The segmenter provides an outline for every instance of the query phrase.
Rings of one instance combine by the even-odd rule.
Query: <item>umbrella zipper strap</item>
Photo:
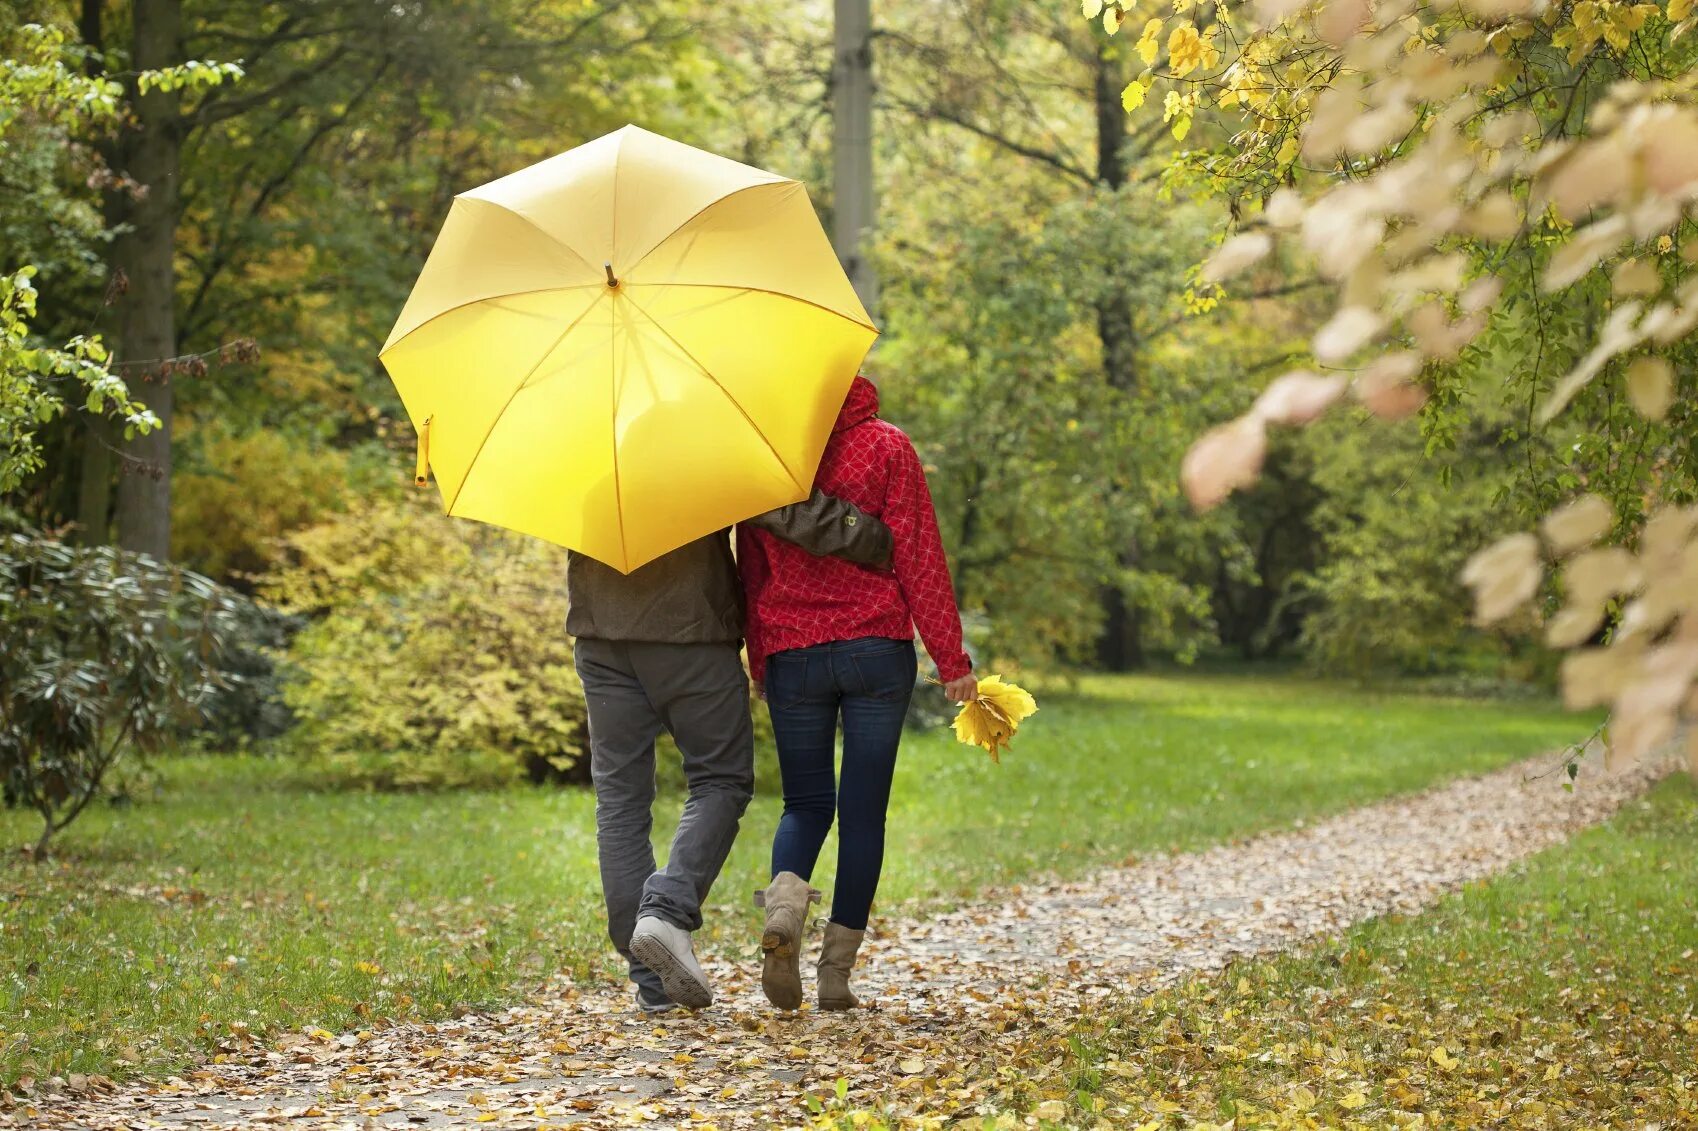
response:
[[[431,424],[433,417],[427,417],[423,423],[418,435],[417,446],[417,459],[415,475],[415,486],[424,487],[428,485],[429,479],[429,444]]]

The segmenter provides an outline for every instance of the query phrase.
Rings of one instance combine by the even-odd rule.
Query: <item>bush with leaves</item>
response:
[[[44,827],[34,853],[42,858],[51,837],[71,823],[101,791],[107,773],[127,754],[145,754],[172,738],[225,682],[219,663],[238,631],[239,599],[200,575],[112,548],[78,549],[54,541],[11,532],[0,539],[0,626],[6,645],[0,652],[0,776],[8,803],[31,807],[41,814]]]
[[[564,550],[482,525],[446,520],[420,502],[399,505],[387,500],[365,504],[287,538],[290,562],[265,578],[261,592],[285,611],[312,618],[290,645],[285,700],[299,720],[291,737],[327,782],[382,788],[428,788],[500,784],[547,771],[581,771],[586,738],[584,701],[565,627]]]
[[[191,432],[173,484],[172,556],[209,575],[245,587],[280,560],[283,550],[282,536],[312,524],[340,507],[349,484],[351,457],[345,452],[269,426],[240,431],[220,422]]]
[[[287,667],[283,659],[291,637],[305,625],[302,619],[245,598],[238,602],[236,636],[219,661],[223,684],[208,698],[199,717],[181,739],[195,749],[217,754],[246,752],[284,736],[294,724],[294,716],[284,699],[283,684]]]

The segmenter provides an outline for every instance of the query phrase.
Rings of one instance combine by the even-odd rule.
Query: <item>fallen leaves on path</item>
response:
[[[1455,885],[1486,876],[1607,816],[1656,776],[1651,767],[1612,777],[1587,774],[1574,794],[1564,792],[1547,758],[1278,834],[1103,873],[1088,882],[1023,888],[926,922],[887,926],[866,944],[867,964],[856,985],[873,1008],[846,1014],[780,1014],[761,998],[753,961],[710,960],[720,1002],[700,1015],[638,1016],[623,987],[560,985],[531,1005],[434,1024],[378,1025],[349,1035],[312,1031],[231,1049],[212,1063],[168,1080],[113,1087],[84,1080],[39,1083],[0,1117],[0,1126],[104,1129],[271,1126],[357,1128],[690,1126],[720,1129],[804,1125],[855,1109],[876,1109],[898,1123],[920,1125],[1026,1109],[1060,1118],[1071,1090],[1067,1050],[1080,1018],[1101,1014],[1108,1003],[1221,967],[1234,958],[1288,947],[1388,910],[1415,911]],[[1423,1053],[1432,1072],[1467,1063],[1452,1048]],[[1365,1080],[1338,1093],[1344,1109],[1367,1095]],[[1141,1118],[1166,1118],[1159,1104]]]

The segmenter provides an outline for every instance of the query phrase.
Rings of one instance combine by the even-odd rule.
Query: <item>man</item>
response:
[[[753,788],[753,743],[747,678],[739,655],[743,631],[742,591],[726,530],[677,549],[627,575],[579,553],[569,555],[567,631],[576,638],[575,661],[587,701],[600,868],[611,940],[628,963],[640,1009],[660,1013],[679,1005],[699,1010],[712,1002],[711,988],[693,952],[690,935],[702,924],[701,907],[732,846]],[[873,566],[889,562],[893,536],[882,522],[816,489],[808,499],[751,520],[751,524],[818,554]],[[665,868],[657,872],[650,839],[655,783],[655,742],[663,729],[671,734],[681,752],[689,792]]]

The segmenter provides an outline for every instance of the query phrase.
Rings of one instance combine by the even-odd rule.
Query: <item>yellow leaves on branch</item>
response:
[[[1184,77],[1201,68],[1214,67],[1220,60],[1220,52],[1214,41],[1219,26],[1211,24],[1201,31],[1190,22],[1180,22],[1168,34],[1166,47],[1169,69],[1175,77]],[[1189,130],[1195,108],[1200,101],[1195,94],[1184,94],[1174,91],[1168,93],[1164,102],[1164,120],[1172,122],[1175,139],[1183,140]],[[1133,48],[1147,67],[1154,67],[1162,49],[1161,36],[1166,26],[1162,18],[1156,17],[1146,22]],[[1130,114],[1144,104],[1157,76],[1148,71],[1123,89],[1121,101],[1124,109]],[[1186,0],[1175,0],[1175,12],[1184,10]]]
[[[993,762],[1000,762],[1000,753],[1015,735],[1021,722],[1039,709],[1032,695],[1016,685],[1003,681],[999,675],[989,675],[978,682],[978,697],[962,705],[952,725],[959,742],[985,748]]]
[[[1542,525],[1543,540],[1553,558],[1566,559],[1559,575],[1564,605],[1546,624],[1546,643],[1569,652],[1561,668],[1565,704],[1577,710],[1604,705],[1612,707],[1606,739],[1613,763],[1635,763],[1674,734],[1682,717],[1698,721],[1698,507],[1663,506],[1654,512],[1643,529],[1637,550],[1597,545],[1614,526],[1614,513],[1604,499],[1588,494],[1551,513]],[[1536,595],[1544,573],[1538,538],[1521,532],[1471,557],[1462,579],[1475,590],[1478,618],[1483,624],[1500,620],[1525,606]],[[1617,614],[1607,645],[1587,647],[1613,609]],[[1694,740],[1694,772],[1698,774],[1698,740]]]
[[[1490,624],[1503,619],[1525,604],[1536,592],[1543,576],[1538,539],[1530,534],[1520,532],[1472,555],[1462,571],[1462,581],[1475,591],[1475,617],[1480,624]]]
[[[1168,91],[1164,101],[1164,120],[1172,123],[1171,130],[1174,139],[1182,141],[1186,137],[1192,124],[1194,108],[1197,103],[1197,96],[1192,93],[1182,94],[1176,91]]]
[[[1264,232],[1248,232],[1236,235],[1225,241],[1207,261],[1202,269],[1202,278],[1207,282],[1218,282],[1235,275],[1264,258],[1272,250],[1273,242],[1271,236]]]
[[[1213,67],[1219,60],[1219,52],[1212,44],[1212,37],[1205,38],[1194,25],[1187,23],[1175,27],[1169,36],[1168,45],[1169,64],[1175,74],[1182,77],[1201,67]]]
[[[1626,4],[1603,0],[1583,0],[1574,6],[1570,23],[1558,29],[1551,38],[1553,46],[1567,49],[1569,65],[1577,64],[1602,40],[1617,53],[1628,49],[1633,35],[1641,29],[1649,17],[1660,12],[1658,5],[1651,3]],[[1683,17],[1673,14],[1680,7],[1690,8],[1690,4],[1681,5],[1678,1],[1670,5],[1670,21],[1677,21]]]
[[[1165,22],[1159,17],[1148,20],[1135,47],[1140,57],[1147,66],[1153,66],[1160,49],[1159,36]]]
[[[1121,3],[1115,2],[1106,3],[1102,0],[1081,0],[1081,10],[1085,19],[1090,20],[1100,19],[1105,32],[1111,36],[1116,34],[1125,16]]]
[[[1698,0],[1579,0],[1569,8],[1539,0],[1460,0],[1466,19],[1453,19],[1450,5],[1396,5],[1377,0],[1257,0],[1218,18],[1232,21],[1236,53],[1224,71],[1164,95],[1164,116],[1181,139],[1203,105],[1240,116],[1234,153],[1209,165],[1220,184],[1285,172],[1299,159],[1316,172],[1271,195],[1259,219],[1216,250],[1202,276],[1215,283],[1262,261],[1283,266],[1300,258],[1274,242],[1295,243],[1334,296],[1332,316],[1310,338],[1317,365],[1351,367],[1349,377],[1297,370],[1274,381],[1249,413],[1204,433],[1181,461],[1181,483],[1193,506],[1205,510],[1260,475],[1270,425],[1303,423],[1326,411],[1348,388],[1363,407],[1386,420],[1410,416],[1426,402],[1423,369],[1457,362],[1485,331],[1502,298],[1497,279],[1469,275],[1492,256],[1459,253],[1459,240],[1499,246],[1529,238],[1551,248],[1540,285],[1550,292],[1607,275],[1613,297],[1536,413],[1535,424],[1547,425],[1604,373],[1619,378],[1631,407],[1649,421],[1680,421],[1673,347],[1698,329],[1698,277],[1664,257],[1698,265],[1698,241],[1680,239],[1698,204],[1698,99],[1690,75],[1666,78],[1626,66],[1583,110],[1584,128],[1559,138],[1510,91],[1536,85],[1523,44],[1550,38],[1572,63],[1630,53],[1649,36],[1677,41],[1698,25]],[[1548,644],[1567,652],[1562,681],[1571,707],[1611,706],[1609,744],[1615,758],[1637,759],[1698,711],[1698,509],[1649,498],[1650,518],[1632,549],[1600,545],[1618,523],[1605,501],[1588,497],[1550,516],[1540,536],[1520,533],[1474,555],[1463,572],[1483,624],[1525,611],[1544,587],[1550,562],[1564,606],[1543,625]],[[1147,14],[1135,50],[1152,68],[1164,49],[1174,79],[1215,64],[1211,29],[1192,27],[1189,0]],[[1122,95],[1129,111],[1146,104],[1154,79],[1148,73]],[[1589,647],[1609,624],[1608,644]]]
[[[1267,446],[1266,429],[1269,424],[1303,425],[1316,419],[1341,397],[1349,385],[1343,377],[1298,370],[1284,374],[1269,385],[1245,416],[1209,431],[1188,451],[1181,464],[1181,484],[1191,504],[1200,511],[1218,505],[1234,490],[1255,482],[1264,460]]]
[[[1636,359],[1627,369],[1626,384],[1629,401],[1639,414],[1652,421],[1660,421],[1664,419],[1674,400],[1673,370],[1668,362],[1660,358],[1647,356]]]
[[[1144,102],[1151,84],[1142,80],[1134,80],[1124,88],[1121,98],[1123,109],[1128,113],[1135,112]]]
[[[1199,510],[1207,510],[1219,504],[1236,489],[1253,484],[1259,475],[1266,454],[1267,444],[1265,423],[1260,417],[1250,414],[1210,430],[1189,449],[1181,463],[1181,485],[1193,507]]]

